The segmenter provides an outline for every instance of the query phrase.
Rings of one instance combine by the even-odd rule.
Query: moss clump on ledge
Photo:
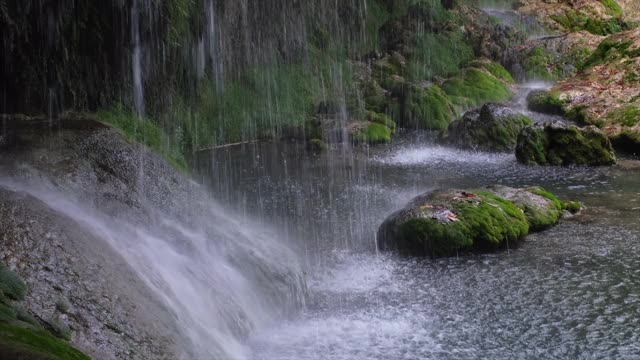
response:
[[[513,94],[504,81],[498,78],[486,69],[472,68],[466,68],[460,76],[447,80],[442,84],[442,88],[453,100],[456,104],[463,108],[467,108],[479,105],[486,102],[500,102],[505,101],[511,98]]]
[[[455,107],[451,100],[443,90],[436,85],[431,85],[425,88],[414,86],[410,90],[404,104],[404,110],[402,126],[411,128],[437,130],[445,129],[456,116]]]
[[[352,141],[356,143],[365,143],[374,144],[387,143],[391,141],[392,130],[388,127],[382,124],[369,122],[362,124],[357,124],[353,132],[352,137]]]
[[[551,91],[539,90],[531,92],[527,97],[527,105],[530,110],[542,113],[560,115],[565,115],[565,110],[566,100],[561,98],[560,93]]]
[[[181,130],[177,129],[175,134],[170,136],[153,122],[149,118],[137,116],[135,113],[125,110],[120,104],[108,110],[103,110],[96,113],[98,121],[105,123],[121,131],[128,139],[145,145],[152,149],[166,159],[178,169],[183,170],[187,169],[183,145],[184,135]]]

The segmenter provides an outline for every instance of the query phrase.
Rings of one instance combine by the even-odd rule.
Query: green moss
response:
[[[508,71],[501,65],[497,63],[490,61],[484,60],[479,61],[475,61],[471,63],[472,67],[484,68],[497,78],[511,84],[515,83],[514,79]]]
[[[566,100],[561,98],[561,93],[553,91],[532,91],[527,97],[527,104],[529,109],[537,112],[550,114],[563,115],[565,114],[565,106],[568,102]]]
[[[560,127],[556,126],[547,126],[543,128],[528,127],[519,136],[516,151],[516,156],[519,161],[526,164],[555,165],[579,165],[598,166],[615,164],[616,160],[611,144],[606,135],[593,127],[581,129],[575,126]]]
[[[13,272],[3,265],[0,264],[0,291],[9,299],[18,301],[23,300],[26,294],[27,290],[25,283],[21,280],[19,276]]]
[[[524,74],[527,80],[557,80],[560,75],[557,68],[550,65],[554,63],[554,58],[552,54],[548,53],[543,47],[538,46],[533,48],[525,53],[525,59],[523,62],[523,66]]]
[[[464,35],[460,30],[456,32],[439,33],[423,32],[418,35],[415,53],[410,59],[408,65],[408,78],[413,81],[430,80],[437,76],[442,77],[446,77],[458,74],[462,66],[474,58],[474,53],[471,47],[465,42]]]
[[[621,41],[607,38],[600,43],[596,49],[580,66],[580,70],[584,70],[591,67],[605,63],[610,63],[616,60],[627,58],[635,58],[640,56],[640,49],[629,50],[633,43],[630,41]]]
[[[88,356],[75,349],[62,340],[53,337],[43,331],[35,330],[21,327],[7,323],[0,323],[0,357],[5,358],[44,360],[91,360]]]
[[[570,213],[575,214],[579,212],[582,208],[582,206],[580,202],[576,202],[572,201],[570,202],[565,202],[561,205],[563,205],[563,210],[569,211]]]
[[[384,125],[390,129],[394,134],[396,130],[396,124],[388,115],[381,113],[377,113],[372,111],[368,111],[367,114],[367,120],[373,123],[381,124]]]
[[[369,123],[364,127],[357,130],[353,135],[353,141],[357,143],[368,143],[370,144],[387,143],[391,141],[392,130],[386,126],[382,124],[376,123]]]
[[[627,106],[611,111],[607,116],[611,122],[611,123],[629,127],[632,127],[640,123],[640,107],[632,105],[627,105]]]
[[[400,228],[400,241],[409,244],[409,253],[435,256],[455,255],[457,252],[493,250],[504,246],[509,242],[516,242],[527,234],[529,230],[529,226],[523,212],[512,203],[489,192],[479,192],[478,197],[469,201],[465,200],[452,201],[452,212],[457,215],[458,221],[444,222],[429,218],[412,219],[402,224]]]
[[[631,24],[626,23],[621,17],[617,16],[603,19],[593,18],[586,14],[575,10],[570,10],[558,15],[551,15],[552,19],[557,22],[569,31],[580,31],[585,30],[596,35],[607,35],[627,30],[631,28]]]
[[[473,203],[461,202],[455,207],[461,221],[470,224],[472,231],[475,235],[475,239],[476,247],[483,248],[497,248],[509,241],[517,241],[526,235],[530,229],[526,218],[521,210],[514,204],[489,192],[479,192],[481,199],[479,206]]]
[[[466,148],[484,151],[513,151],[516,145],[518,136],[522,129],[533,124],[527,116],[520,114],[507,112],[493,104],[487,104],[479,110],[475,110],[467,113],[461,118],[450,124],[446,132],[441,132],[441,139],[446,143],[462,148]]]
[[[9,322],[15,320],[17,316],[17,314],[15,310],[11,304],[7,303],[0,302],[0,322]]]
[[[182,136],[179,131],[173,136],[166,135],[166,132],[150,119],[145,117],[141,118],[126,109],[120,105],[116,105],[112,109],[99,111],[95,114],[98,120],[119,130],[130,140],[143,144],[152,149],[166,159],[178,169],[182,170],[186,170],[186,163],[182,141]]]
[[[413,128],[438,130],[445,129],[456,116],[455,108],[451,100],[443,90],[436,85],[432,85],[425,88],[415,87],[411,88],[405,100],[403,117],[402,118],[402,126]]]
[[[471,251],[474,245],[473,236],[469,227],[459,222],[449,223],[443,223],[430,219],[413,219],[401,225],[399,236],[401,240],[410,243],[409,252],[413,254],[423,254],[434,257],[447,256],[454,254],[458,252]]]
[[[475,106],[487,102],[499,102],[509,100],[513,95],[507,85],[487,71],[475,68],[469,68],[464,71],[462,75],[448,80],[441,86],[443,90],[454,99],[468,99],[465,105],[470,103]],[[459,106],[463,101],[456,100]]]
[[[607,10],[609,15],[616,17],[621,17],[623,14],[623,10],[618,3],[614,0],[599,0],[604,6]]]
[[[477,68],[469,68],[464,71],[461,77],[454,78],[447,81],[442,86],[446,93],[453,98],[467,98],[471,104],[475,106],[487,102],[498,102],[508,100],[513,95],[505,83],[488,71],[483,70],[489,68],[485,63],[483,69]],[[494,70],[501,65],[495,64]]]

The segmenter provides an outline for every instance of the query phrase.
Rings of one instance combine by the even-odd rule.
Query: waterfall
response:
[[[142,60],[142,49],[140,33],[140,15],[141,7],[140,0],[134,0],[132,5],[131,18],[131,38],[133,49],[131,61],[134,91],[134,104],[136,113],[139,117],[143,117],[145,111],[142,66],[141,64]]]

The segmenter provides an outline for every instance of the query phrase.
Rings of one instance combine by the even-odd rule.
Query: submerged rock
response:
[[[378,247],[383,251],[394,250],[404,255],[437,257],[457,255],[462,253],[491,251],[515,245],[531,231],[538,231],[554,225],[560,218],[565,205],[554,196],[540,188],[519,189],[502,186],[496,186],[476,191],[450,190],[437,190],[416,197],[403,209],[393,214],[385,220],[378,230]]]
[[[547,123],[527,127],[519,134],[516,150],[516,156],[519,162],[526,164],[551,165],[580,165],[595,166],[612,165],[617,161],[611,143],[605,134],[593,125],[582,128],[573,125],[568,125],[557,123]]]
[[[460,119],[455,121],[449,125],[448,129],[441,134],[442,141],[447,144],[462,148],[490,151],[514,151],[517,142],[518,134],[527,126],[532,125],[531,120],[524,115],[514,112],[504,105],[489,103],[480,108],[468,112]]]

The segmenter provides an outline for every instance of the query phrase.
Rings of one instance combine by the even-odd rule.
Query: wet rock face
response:
[[[75,221],[59,214],[40,201],[26,194],[0,187],[0,257],[25,280],[28,290],[24,305],[44,324],[63,324],[73,332],[73,344],[97,359],[172,359],[173,334],[170,329],[174,327],[169,319],[157,315],[166,313],[143,284],[113,250],[86,228]],[[57,304],[69,304],[64,307]]]
[[[472,191],[454,190],[437,190],[416,197],[403,209],[393,214],[385,220],[378,230],[378,247],[384,251],[396,251],[403,255],[440,257],[460,255],[466,253],[492,251],[515,245],[531,231],[539,231],[555,225],[560,218],[564,209],[578,211],[580,207],[578,203],[563,203],[554,196],[540,188],[519,189],[496,185],[485,189]]]
[[[488,151],[513,151],[516,145],[518,134],[527,126],[532,124],[531,120],[526,116],[514,112],[507,107],[499,104],[488,103],[481,108],[467,112],[462,118],[451,123],[446,131],[441,134],[441,138],[444,143],[458,147],[468,149],[474,149]]]
[[[519,162],[526,164],[551,165],[580,165],[595,166],[612,165],[617,161],[610,141],[604,133],[594,126],[580,128],[574,125],[567,125],[555,123],[547,123],[525,128],[519,135],[516,150],[516,156]]]

